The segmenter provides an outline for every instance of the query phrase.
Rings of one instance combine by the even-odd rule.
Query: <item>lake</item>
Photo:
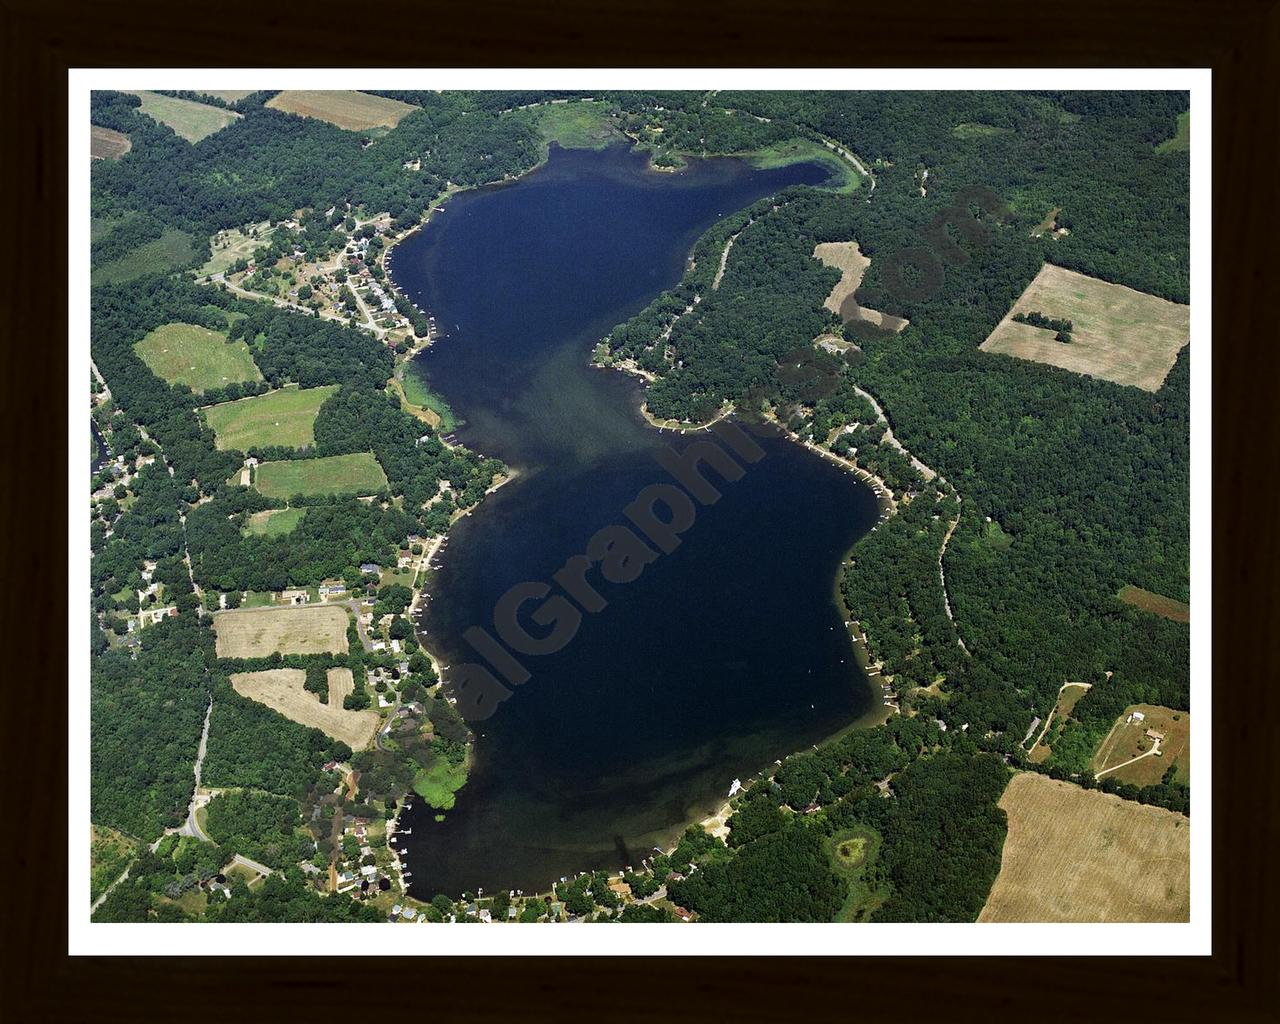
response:
[[[722,803],[733,779],[747,777],[845,727],[880,704],[859,667],[833,596],[840,558],[877,520],[876,496],[854,477],[778,435],[754,433],[765,454],[735,483],[714,482],[724,497],[700,510],[679,547],[651,563],[634,583],[607,584],[592,576],[608,607],[585,617],[573,641],[556,654],[520,659],[532,676],[487,719],[478,722],[472,777],[442,821],[418,798],[402,816],[404,858],[416,897],[515,887],[535,892],[576,871],[632,865]],[[824,182],[827,171],[812,163],[760,171],[732,158],[694,162],[677,175],[651,171],[644,156],[615,146],[602,151],[552,151],[549,163],[514,183],[461,193],[392,251],[395,284],[435,318],[443,336],[411,366],[459,416],[458,441],[513,465],[519,474],[453,527],[418,621],[419,631],[446,665],[480,660],[461,637],[472,625],[493,629],[495,601],[514,584],[549,579],[600,528],[625,521],[622,510],[649,484],[671,482],[656,454],[711,435],[658,433],[640,415],[640,381],[589,365],[597,340],[680,278],[693,243],[714,221],[786,186]]]

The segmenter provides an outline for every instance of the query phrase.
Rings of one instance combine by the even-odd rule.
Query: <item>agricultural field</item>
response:
[[[372,740],[380,724],[380,716],[373,710],[352,711],[343,709],[341,701],[333,702],[334,685],[332,669],[330,675],[330,703],[322,704],[316,695],[304,689],[305,671],[298,669],[274,669],[256,672],[231,674],[230,678],[233,688],[243,696],[269,707],[293,721],[319,730],[356,750],[364,749]],[[347,675],[350,679],[350,670],[342,669]]]
[[[350,668],[344,667],[333,667],[327,670],[328,694],[328,702],[331,707],[342,708],[345,697],[353,693],[355,688],[353,674]]]
[[[538,124],[545,142],[554,142],[563,148],[600,149],[623,137],[611,124],[609,108],[601,102],[581,101],[572,103],[560,102],[548,103],[538,108]]]
[[[278,446],[300,448],[314,443],[314,422],[321,406],[337,389],[336,384],[306,389],[288,386],[256,396],[203,408],[206,421],[216,434],[216,445],[219,449],[247,451],[255,447]]]
[[[144,91],[136,91],[132,93],[142,100],[140,111],[154,120],[171,128],[182,138],[194,143],[226,127],[243,116],[238,113],[210,105]]]
[[[90,900],[94,900],[114,882],[137,856],[138,844],[121,833],[104,826],[90,825],[91,864],[90,869]]]
[[[1190,623],[1190,607],[1187,603],[1170,598],[1131,585],[1127,585],[1118,592],[1117,597],[1121,601],[1175,622]]]
[[[91,286],[128,282],[146,274],[167,272],[190,264],[196,256],[193,237],[186,232],[173,228],[165,228],[161,237],[142,245],[120,258],[96,268],[91,275]]]
[[[1141,786],[1159,784],[1170,767],[1176,765],[1176,780],[1184,784],[1189,782],[1190,730],[1190,713],[1160,706],[1137,703],[1125,709],[1099,747],[1090,766],[1096,776],[1113,777],[1119,781]],[[1148,753],[1156,748],[1156,741],[1148,736],[1148,731],[1160,735],[1158,753]],[[1128,721],[1135,711],[1144,715],[1142,721]]]
[[[269,497],[288,499],[295,495],[339,494],[362,495],[374,494],[387,486],[386,476],[372,453],[363,452],[329,457],[261,463],[257,469],[255,485],[260,492]]]
[[[266,510],[250,514],[242,531],[243,535],[274,537],[291,533],[307,514],[307,507]]]
[[[273,653],[296,654],[347,653],[348,612],[341,606],[297,606],[233,610],[214,613],[213,620],[216,636],[216,653],[219,658],[249,658],[264,657]]]
[[[257,224],[244,226],[247,230],[238,228],[228,229],[219,232],[210,239],[211,257],[197,272],[198,276],[205,277],[224,272],[241,259],[248,259],[259,248],[269,244],[275,229],[267,221]]]
[[[91,159],[119,159],[132,148],[131,139],[126,135],[114,130],[98,126],[91,125]]]
[[[266,106],[288,113],[319,119],[346,130],[363,131],[379,127],[389,129],[394,128],[404,117],[419,108],[400,101],[354,91],[326,90],[285,90],[267,102]]]
[[[857,241],[820,243],[814,247],[813,257],[825,265],[841,271],[843,276],[823,303],[825,307],[842,318],[846,324],[854,320],[862,321],[884,330],[899,332],[907,326],[908,321],[902,318],[885,314],[859,305],[854,296],[872,260],[862,254]]]
[[[1012,779],[998,804],[1008,815],[1008,836],[1004,846],[1001,870],[978,920],[989,922],[1186,922],[1190,912],[1190,820],[1180,814],[1032,773],[1019,773]]]
[[[197,393],[224,386],[230,383],[261,380],[261,375],[246,344],[241,340],[230,342],[225,335],[200,326],[182,323],[170,323],[155,329],[134,345],[134,351],[156,375],[171,384],[184,384]]]
[[[1176,131],[1174,136],[1158,144],[1155,148],[1157,153],[1164,154],[1175,152],[1190,151],[1190,111],[1178,115]]]
[[[1190,341],[1190,307],[1054,266],[1046,264],[981,346],[981,350],[1046,364],[1153,392],[1159,389],[1175,362],[1178,353]],[[1070,342],[1056,341],[1054,331],[1014,321],[1013,315],[1036,312],[1073,323]]]

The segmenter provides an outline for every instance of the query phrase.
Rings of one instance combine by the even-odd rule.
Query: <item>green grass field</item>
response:
[[[171,384],[182,383],[199,393],[234,382],[260,380],[261,376],[245,343],[241,340],[229,342],[225,335],[200,326],[182,323],[170,323],[155,329],[134,345],[134,350],[155,374]]]
[[[242,116],[229,110],[188,100],[166,96],[151,92],[139,91],[132,93],[142,99],[141,112],[156,121],[169,126],[181,137],[194,143],[228,126]]]
[[[338,494],[363,495],[372,494],[386,487],[387,481],[384,472],[373,455],[366,452],[320,458],[261,463],[257,470],[255,485],[260,492],[269,497],[287,499],[295,495]]]
[[[257,396],[207,407],[203,410],[208,423],[217,435],[216,444],[219,449],[247,451],[251,448],[268,446],[303,447],[314,443],[314,422],[321,406],[337,389],[336,384],[308,389],[285,387]]]
[[[1190,151],[1190,111],[1178,115],[1176,132],[1173,137],[1158,144],[1155,148],[1157,153],[1162,154],[1185,151]]]
[[[292,532],[307,513],[307,507],[269,510],[250,514],[241,533],[246,536],[261,536],[272,537],[281,536]]]
[[[160,238],[144,244],[119,259],[102,265],[91,273],[91,285],[122,283],[150,273],[161,273],[188,265],[196,256],[191,234],[172,228],[166,228]]]
[[[862,920],[883,901],[884,894],[870,884],[867,878],[867,868],[877,859],[882,837],[874,830],[865,826],[857,826],[851,829],[839,832],[824,841],[824,849],[830,858],[833,870],[847,881],[849,886],[848,896],[835,919],[842,922]]]
[[[548,103],[538,109],[539,126],[545,142],[554,142],[563,148],[600,149],[622,137],[610,123],[608,106],[599,102],[580,101],[568,103]]]
[[[207,276],[225,271],[242,258],[247,259],[259,248],[269,244],[276,229],[265,221],[258,224],[249,226],[249,231],[245,232],[238,228],[223,230],[210,239],[211,253],[210,259],[197,272],[198,276]]]

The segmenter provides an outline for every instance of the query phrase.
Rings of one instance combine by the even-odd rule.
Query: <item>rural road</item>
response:
[[[1142,759],[1158,754],[1160,750],[1160,740],[1154,740],[1152,748],[1145,752],[1120,764],[1101,770],[1095,774],[1095,778],[1100,778],[1104,775],[1108,774]]]

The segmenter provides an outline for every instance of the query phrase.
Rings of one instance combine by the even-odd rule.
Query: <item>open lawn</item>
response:
[[[220,231],[210,238],[211,258],[197,271],[201,277],[224,272],[242,258],[247,259],[259,248],[269,244],[275,230],[267,221],[254,225],[247,225],[244,230],[237,228]]]
[[[365,495],[373,494],[388,486],[385,474],[372,453],[364,452],[330,457],[262,463],[257,469],[255,485],[260,492],[269,497],[288,499],[295,495],[338,494]]]
[[[91,285],[123,283],[149,273],[161,273],[191,264],[196,255],[192,236],[186,232],[173,228],[165,228],[161,237],[144,244],[116,260],[99,266],[91,273]]]
[[[346,130],[362,131],[377,127],[394,128],[404,117],[419,108],[400,101],[354,91],[331,90],[285,90],[267,102],[266,106],[288,113],[319,119]]]
[[[622,137],[611,122],[609,108],[603,103],[591,101],[549,103],[538,107],[538,124],[545,142],[554,142],[563,148],[600,149]]]
[[[1004,846],[1001,870],[978,920],[982,922],[1184,922],[1189,920],[1190,893],[1190,820],[1176,813],[1032,773],[1020,773],[1014,776],[998,804],[1008,815],[1008,835]]]
[[[1048,364],[1079,373],[1150,391],[1158,390],[1176,360],[1177,354],[1190,341],[1190,307],[1054,266],[1046,264],[981,346],[982,350]],[[1071,342],[1057,342],[1054,331],[1013,321],[1014,314],[1038,312],[1050,318],[1072,321]]]
[[[344,710],[340,701],[322,704],[316,695],[304,689],[305,671],[298,669],[275,669],[265,671],[232,674],[230,678],[234,689],[242,695],[269,707],[293,721],[317,729],[357,750],[363,749],[372,741],[380,722],[380,716],[373,710],[354,711]],[[332,671],[330,677],[330,695],[334,692]]]
[[[242,117],[239,113],[202,103],[143,91],[132,92],[142,100],[141,112],[156,121],[169,126],[181,137],[194,143],[222,129]]]
[[[1175,135],[1169,139],[1163,141],[1155,146],[1156,153],[1163,154],[1190,150],[1190,111],[1178,115],[1177,119]]]
[[[1126,585],[1116,594],[1119,600],[1172,621],[1186,623],[1190,622],[1190,608],[1189,604],[1130,585]]]
[[[337,389],[336,384],[307,389],[289,386],[260,395],[203,408],[206,420],[216,435],[216,446],[220,449],[246,451],[254,447],[277,446],[300,448],[314,443],[314,422],[321,406]]]
[[[127,135],[114,130],[98,126],[91,125],[91,159],[117,159],[129,151],[133,145]]]
[[[250,514],[242,531],[242,535],[252,535],[272,537],[288,534],[298,525],[307,513],[307,507],[266,510]]]
[[[1189,779],[1190,713],[1161,706],[1138,704],[1125,709],[1099,747],[1090,766],[1096,776],[1112,777],[1119,781],[1141,786],[1158,784],[1171,765],[1178,765],[1178,781],[1185,782]],[[1148,731],[1161,735],[1158,754],[1143,755],[1154,748],[1156,742],[1148,736]],[[1134,711],[1144,714],[1143,721],[1127,721]]]
[[[171,384],[185,384],[197,393],[224,386],[229,383],[261,380],[261,375],[245,343],[241,339],[230,343],[225,335],[193,324],[171,323],[155,329],[134,345],[134,351],[156,375]]]
[[[859,245],[856,241],[820,243],[814,247],[813,257],[827,266],[840,270],[843,275],[824,302],[824,307],[838,315],[847,323],[857,319],[884,330],[899,332],[907,326],[908,320],[886,314],[858,305],[854,296],[871,261],[861,253]]]
[[[249,658],[264,657],[274,652],[293,654],[347,653],[348,614],[345,608],[331,605],[323,606],[303,605],[232,610],[215,613],[213,619],[216,636],[216,655],[221,658]]]

